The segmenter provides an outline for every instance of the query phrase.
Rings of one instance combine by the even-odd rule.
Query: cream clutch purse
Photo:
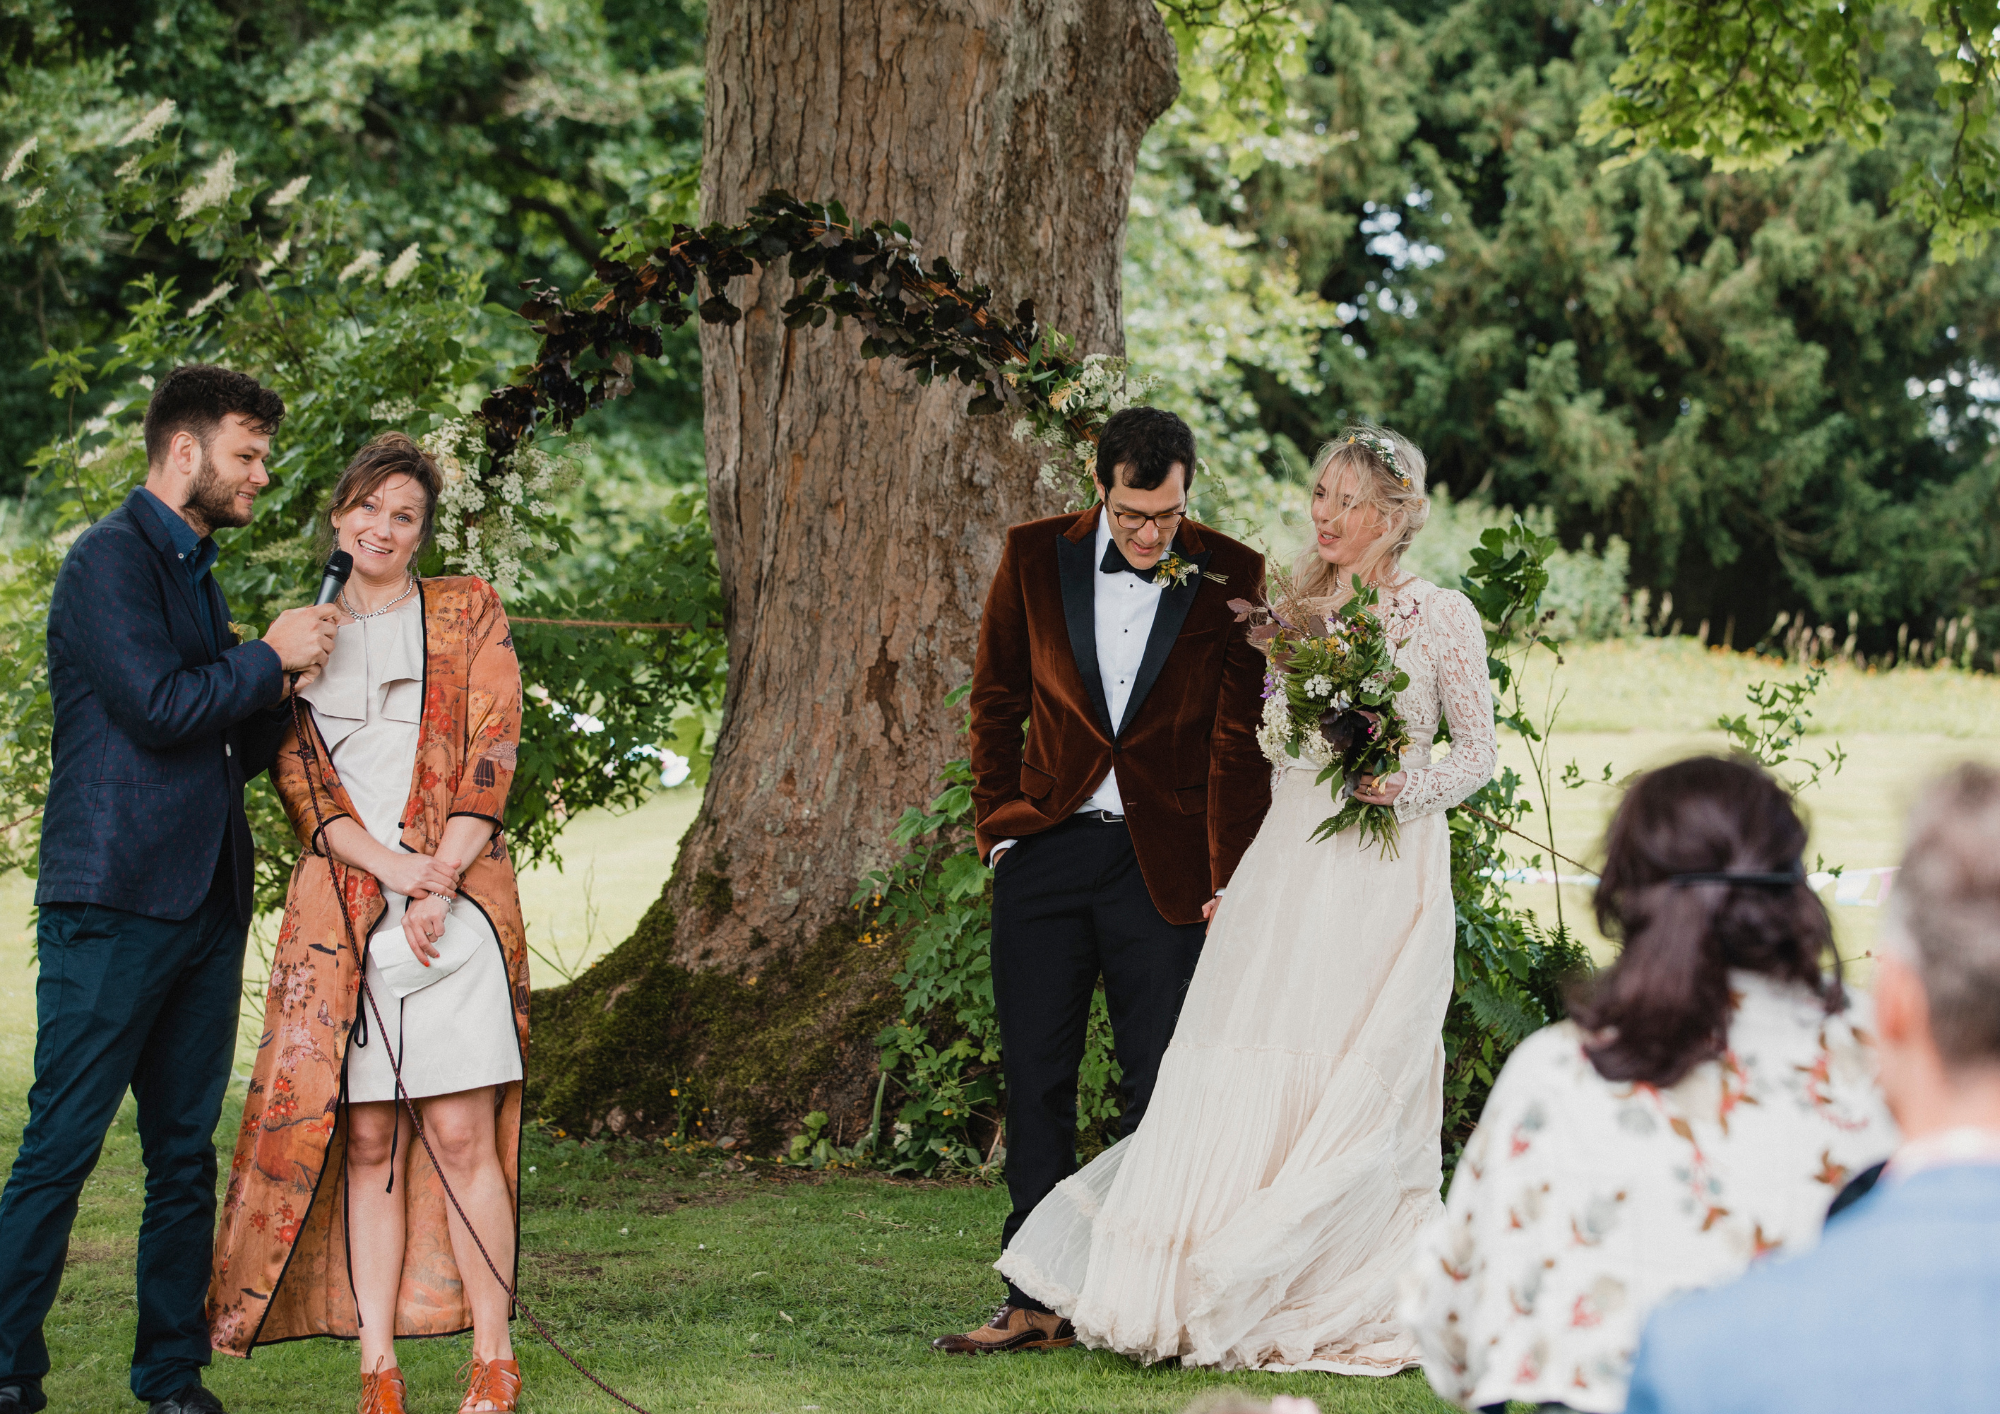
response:
[[[385,892],[385,897],[402,902],[400,907],[392,907],[382,927],[369,937],[369,952],[383,984],[398,1001],[433,984],[457,971],[487,942],[481,930],[460,916],[460,906],[456,899],[446,916],[443,932],[435,944],[439,954],[426,966],[412,950],[401,924],[408,900]]]

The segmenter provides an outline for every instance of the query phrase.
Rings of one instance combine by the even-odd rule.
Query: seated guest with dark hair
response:
[[[1905,1137],[1872,1193],[1829,1223],[1822,1243],[1810,1255],[1761,1267],[1738,1284],[1664,1307],[1648,1326],[1635,1368],[1629,1410],[1657,1414],[1829,1414],[1982,1409],[2000,1404],[2000,771],[1965,765],[1927,792],[1916,810],[1879,957],[1875,993],[1882,1086]]]
[[[1444,1219],[1427,1231],[1403,1311],[1424,1345],[1426,1373],[1439,1394],[1465,1408],[1503,1409],[1510,1400],[1605,1414],[1625,1408],[1631,1358],[1648,1312],[1673,1293],[1730,1281],[1761,1256],[1810,1248],[1843,1181],[1894,1148],[1895,1132],[1874,1081],[1866,1011],[1820,969],[1831,942],[1829,921],[1800,864],[1807,832],[1783,786],[1748,762],[1700,757],[1644,774],[1628,790],[1610,827],[1596,909],[1601,928],[1624,943],[1620,956],[1566,1020],[1526,1040],[1506,1063],[1454,1177]]]
[[[288,675],[323,665],[335,639],[335,610],[302,608],[280,615],[260,642],[234,643],[228,607],[210,572],[218,552],[212,532],[249,524],[283,401],[248,375],[192,364],[162,378],[145,414],[148,478],[119,508],[85,531],[67,553],[50,600],[47,647],[55,730],[40,848],[36,1051],[27,1125],[0,1204],[0,1414],[42,1409],[50,1360],[41,1325],[57,1294],[79,1195],[128,1086],[134,1095],[148,1182],[137,1256],[137,1327],[130,1388],[158,1414],[211,1414],[222,1407],[199,1381],[210,1356],[203,1302],[215,1211],[215,1129],[236,1043],[244,945],[252,899],[252,843],[243,804],[244,783],[271,764],[284,725]]]

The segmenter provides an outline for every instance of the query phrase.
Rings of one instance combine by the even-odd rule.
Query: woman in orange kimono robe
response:
[[[326,827],[341,817],[362,821],[336,772],[317,723],[308,722],[309,743],[289,732],[271,774],[306,851],[295,865],[271,972],[265,1021],[222,1212],[207,1303],[212,1345],[221,1352],[247,1356],[253,1346],[316,1335],[356,1337],[360,1334],[350,1240],[349,1137],[343,1078],[362,1003],[363,952],[387,910],[382,888],[373,874],[329,860]],[[414,854],[435,855],[453,816],[501,821],[515,765],[522,716],[519,670],[506,617],[495,590],[475,577],[421,581],[423,681],[418,746],[399,842]],[[396,1177],[404,1202],[406,1240],[395,1306],[395,1336],[444,1335],[468,1330],[473,1316],[448,1227],[447,1199],[424,1143],[410,1143],[404,1117],[407,1170]],[[459,878],[458,896],[483,912],[504,956],[514,1032],[523,1061],[527,1050],[529,990],[524,931],[513,866],[499,829]],[[521,1083],[494,1086],[494,1141],[512,1220],[501,1230],[478,1233],[511,1288],[518,1234]],[[377,993],[374,1006],[394,1030],[397,1000]],[[468,1407],[513,1408],[512,1389],[504,1400],[468,1402]],[[373,1009],[359,1031],[381,1033]]]

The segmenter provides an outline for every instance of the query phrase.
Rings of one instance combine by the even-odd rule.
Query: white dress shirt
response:
[[[1093,564],[1095,645],[1102,685],[1114,733],[1122,721],[1164,589],[1147,578],[1124,572],[1107,574],[1098,569],[1113,542],[1109,525],[1109,512],[1100,513],[1095,541]],[[1113,767],[1079,809],[1122,815],[1126,813]]]
[[[1127,707],[1165,586],[1126,572],[1104,573],[1100,568],[1112,540],[1107,509],[1100,514],[1093,550],[1093,604],[1095,645],[1102,688],[1110,714],[1112,731],[1116,731]],[[1077,810],[1100,811],[1123,816],[1126,812],[1113,767]],[[1006,838],[993,846],[989,864],[1018,841]]]

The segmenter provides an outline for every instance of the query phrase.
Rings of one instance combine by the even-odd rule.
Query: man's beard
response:
[[[238,506],[237,489],[224,486],[204,448],[201,453],[201,464],[194,475],[184,509],[189,516],[204,522],[210,534],[217,528],[247,526],[252,520],[252,511]]]

